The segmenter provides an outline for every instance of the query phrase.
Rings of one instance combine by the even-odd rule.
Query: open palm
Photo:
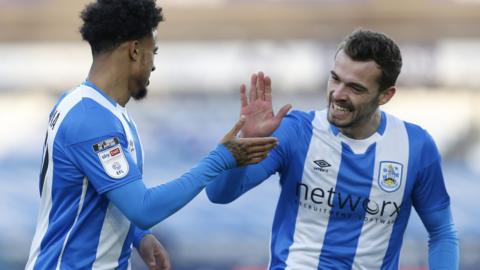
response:
[[[240,87],[241,105],[240,114],[245,116],[245,123],[243,127],[241,136],[246,137],[263,137],[270,136],[280,124],[281,121],[291,108],[291,104],[284,105],[275,116],[272,105],[272,94],[271,79],[263,74],[263,71],[251,76],[250,89],[248,97],[247,97],[245,84]]]

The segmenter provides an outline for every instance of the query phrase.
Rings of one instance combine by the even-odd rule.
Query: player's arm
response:
[[[459,252],[457,232],[456,232],[451,213],[450,207],[447,208],[420,214],[421,219],[427,230],[429,235],[428,255],[429,269],[447,270],[458,269],[459,261]]]
[[[413,200],[413,204],[423,223],[429,234],[428,257],[429,265],[429,269],[436,269],[443,270],[458,269],[459,261],[459,253],[458,240],[450,208],[450,200],[445,187],[444,178],[442,173],[440,156],[432,138],[427,134],[427,139],[422,150],[423,155],[421,163],[423,167],[418,176],[414,189]]]
[[[224,204],[232,202],[246,192],[264,181],[272,174],[271,170],[267,170],[262,163],[245,167],[232,169],[221,174],[210,184],[206,188],[206,192],[207,196],[212,203]]]
[[[209,182],[216,176],[224,170],[235,166],[236,162],[225,146],[220,145],[187,173],[174,180],[152,188],[147,188],[142,181],[134,181],[109,191],[106,194],[110,201],[118,207],[126,217],[128,217],[134,224],[143,229],[151,227],[176,212],[194,198],[205,186]]]
[[[98,193],[105,194],[120,211],[136,225],[142,229],[149,228],[172,214],[182,207],[192,199],[210,182],[223,171],[234,167],[257,163],[265,158],[268,152],[278,143],[274,137],[262,138],[237,138],[236,135],[240,130],[244,122],[244,117],[225,136],[217,147],[195,167],[176,180],[151,188],[146,188],[141,179],[141,174],[128,149],[128,144],[123,135],[118,133],[113,137],[95,139],[96,143],[92,141],[78,143],[68,147],[70,156],[83,171]]]

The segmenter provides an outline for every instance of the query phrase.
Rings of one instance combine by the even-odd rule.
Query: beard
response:
[[[333,100],[331,93],[329,96],[328,105],[327,119],[329,123],[339,128],[345,129],[355,127],[361,125],[369,120],[375,113],[378,108],[378,101],[380,94],[376,96],[367,104],[361,107],[354,106],[351,102],[347,101],[341,103],[340,106],[344,107],[350,110],[353,115],[353,117],[347,122],[336,121],[330,114],[331,107]]]
[[[144,99],[147,95],[148,91],[146,87],[144,87],[140,89],[133,94],[132,93],[132,98],[135,100],[140,100]]]

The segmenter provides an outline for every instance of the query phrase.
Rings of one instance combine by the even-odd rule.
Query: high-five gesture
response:
[[[237,166],[241,166],[258,163],[259,162],[266,158],[270,150],[274,148],[278,143],[277,139],[273,137],[251,138],[238,138],[237,135],[245,124],[246,117],[241,116],[240,120],[236,123],[234,127],[224,136],[220,143],[224,145],[229,150],[236,160]]]
[[[272,104],[272,94],[271,79],[262,72],[258,72],[258,74],[253,74],[251,77],[249,94],[247,99],[246,87],[243,83],[240,88],[241,106],[240,114],[245,116],[245,123],[243,126],[241,134],[242,137],[261,137],[270,136],[279,125],[283,117],[287,114],[291,107],[290,104],[285,105],[278,111],[277,115],[274,115]]]

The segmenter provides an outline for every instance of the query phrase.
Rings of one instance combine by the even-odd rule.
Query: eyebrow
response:
[[[351,87],[354,87],[362,91],[363,91],[367,92],[368,90],[369,89],[361,84],[353,82],[346,82],[346,86],[347,85]],[[332,70],[330,72],[332,76],[337,77],[335,78],[339,78],[341,77]]]

